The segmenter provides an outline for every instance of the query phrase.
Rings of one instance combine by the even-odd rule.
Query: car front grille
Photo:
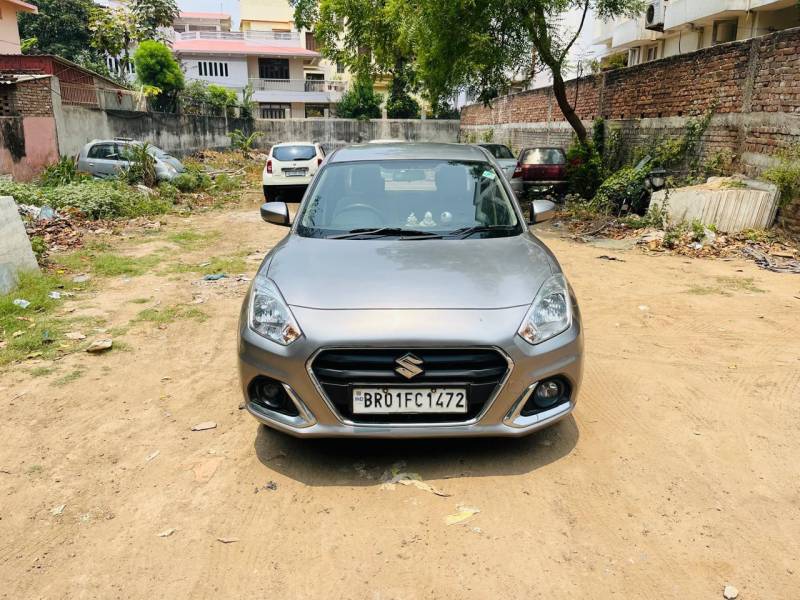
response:
[[[329,401],[343,418],[354,423],[433,423],[470,421],[478,416],[489,403],[504,381],[509,370],[509,362],[499,351],[491,349],[453,349],[401,348],[397,349],[333,349],[321,351],[314,359],[311,366],[311,372]],[[466,414],[398,414],[354,415],[352,411],[353,388],[358,386],[425,387],[467,387],[468,410]],[[397,372],[397,360],[409,353],[421,359],[423,372],[409,380]]]

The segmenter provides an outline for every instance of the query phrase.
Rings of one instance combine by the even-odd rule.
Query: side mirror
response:
[[[261,205],[260,209],[260,213],[263,220],[269,223],[287,227],[290,226],[290,219],[288,205],[284,202],[268,202]]]
[[[556,206],[552,201],[546,200],[535,200],[530,203],[530,217],[529,224],[531,225],[544,222],[552,219],[555,215]]]

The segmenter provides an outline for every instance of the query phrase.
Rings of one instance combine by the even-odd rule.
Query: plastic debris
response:
[[[53,208],[47,205],[44,205],[39,209],[38,214],[35,218],[39,221],[46,221],[60,216]]]
[[[149,462],[154,459],[161,453],[158,449],[150,454],[145,458],[146,462]]]
[[[85,274],[81,274],[73,277],[72,282],[75,283],[84,283],[90,280],[91,279],[90,275]]]
[[[218,537],[217,540],[218,541],[224,544],[228,544],[238,542],[240,538],[232,537]]]
[[[30,305],[30,302],[24,299],[23,299],[18,298],[13,300],[13,304],[18,307],[23,309],[27,309]]]
[[[203,279],[206,281],[218,281],[228,276],[224,273],[218,273],[214,274],[209,274],[204,276]]]
[[[86,352],[95,354],[104,352],[112,348],[113,344],[112,340],[108,338],[102,338],[93,341],[86,349]]]
[[[737,588],[731,585],[725,585],[723,592],[723,597],[727,600],[735,600],[738,596],[739,593]]]
[[[620,262],[626,262],[625,260],[617,257],[606,255],[602,255],[595,258],[599,259]]]
[[[218,423],[211,421],[206,421],[195,425],[190,429],[193,431],[202,431],[216,428]]]
[[[168,537],[175,533],[177,529],[173,528],[169,528],[157,534],[159,538],[160,537]]]
[[[61,299],[61,293],[57,291],[51,291],[48,295],[49,298],[59,300],[57,299]]]
[[[63,504],[55,507],[51,509],[50,513],[54,516],[58,516],[62,515],[64,510],[65,510],[65,505]]]
[[[457,508],[458,512],[445,516],[445,523],[448,525],[453,525],[466,522],[471,519],[480,512],[480,509],[474,507],[470,507],[462,505],[458,505]]]
[[[86,335],[82,333],[77,331],[69,332],[64,334],[64,337],[69,340],[78,341],[86,339]]]
[[[392,490],[396,488],[396,485],[412,486],[423,491],[429,492],[442,497],[449,497],[451,495],[425,482],[418,473],[399,471],[406,465],[402,461],[392,466],[390,470],[384,473],[381,479],[382,480],[381,489],[386,490]]]

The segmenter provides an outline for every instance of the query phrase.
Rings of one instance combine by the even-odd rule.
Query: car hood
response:
[[[548,250],[531,235],[500,238],[465,240],[328,240],[290,235],[274,249],[268,260],[268,277],[274,281],[289,305],[320,309],[497,309],[530,304],[544,280],[555,271],[555,262]]]

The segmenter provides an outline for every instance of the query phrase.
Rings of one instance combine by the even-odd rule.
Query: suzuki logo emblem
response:
[[[423,369],[419,367],[424,363],[420,358],[410,353],[409,353],[395,360],[398,366],[394,371],[408,379],[411,379],[423,373]]]

